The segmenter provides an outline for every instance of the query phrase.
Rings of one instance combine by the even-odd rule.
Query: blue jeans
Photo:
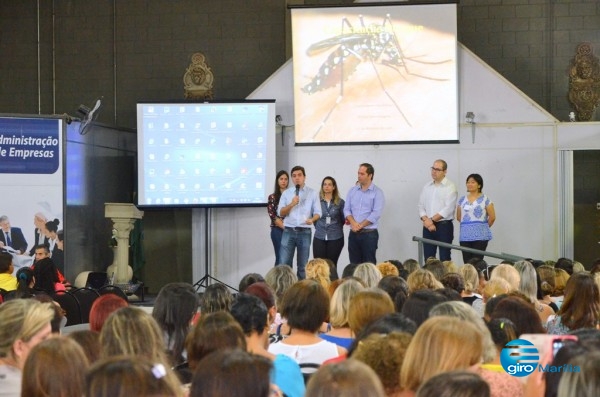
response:
[[[377,230],[369,232],[362,232],[360,233],[350,232],[348,240],[348,245],[349,259],[351,264],[360,264],[366,262],[377,264],[376,259],[376,251],[378,247],[378,240],[379,236]]]
[[[452,221],[443,221],[445,222],[435,223],[436,231],[430,232],[427,228],[423,227],[423,238],[434,240],[451,244],[453,240],[454,230],[454,226]],[[425,262],[429,257],[435,257],[438,246],[429,244],[423,244],[424,257]],[[440,257],[438,258],[442,261],[451,260],[451,251],[449,248],[439,247]]]
[[[280,262],[280,249],[283,232],[283,229],[282,229],[278,227],[270,227],[271,231],[270,234],[275,254],[275,266],[279,264]]]
[[[286,227],[283,232],[279,256],[280,260],[279,265],[285,264],[292,267],[294,252],[297,248],[297,275],[299,280],[305,279],[305,267],[310,255],[310,250],[312,231],[310,228],[290,228]]]

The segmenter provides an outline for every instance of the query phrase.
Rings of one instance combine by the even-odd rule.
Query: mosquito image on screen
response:
[[[304,94],[311,95],[337,87],[338,92],[334,102],[324,108],[322,118],[312,136],[312,140],[316,139],[340,104],[346,100],[348,88],[355,84],[364,83],[363,77],[353,76],[361,65],[365,64],[369,65],[363,74],[371,83],[370,90],[380,90],[408,127],[413,126],[410,114],[401,106],[397,97],[398,87],[390,91],[390,85],[415,78],[443,82],[448,80],[443,71],[441,75],[431,74],[432,68],[428,66],[424,73],[420,65],[440,65],[452,62],[452,59],[436,59],[435,54],[425,54],[413,49],[409,55],[403,48],[401,40],[396,33],[389,13],[381,20],[367,24],[363,15],[358,15],[358,21],[353,25],[347,17],[341,17],[341,34],[312,43],[306,50],[306,56],[311,57],[318,56],[329,50],[329,54],[313,76],[305,76],[310,80],[300,88]],[[384,69],[394,70],[393,75],[388,74]],[[388,77],[382,76],[386,72]]]

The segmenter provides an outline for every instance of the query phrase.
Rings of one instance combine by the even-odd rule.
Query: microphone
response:
[[[295,187],[295,195],[298,196],[299,196],[300,185],[298,183]]]

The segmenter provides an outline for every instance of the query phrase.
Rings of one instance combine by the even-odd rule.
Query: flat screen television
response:
[[[138,167],[137,204],[141,207],[187,207],[264,206],[272,190],[275,177],[275,100],[244,100],[223,102],[137,103],[137,131]]]
[[[295,135],[296,145],[388,143],[457,143],[458,137],[457,29],[457,8],[454,2],[431,4],[382,3],[357,3],[351,6],[291,6],[293,56]]]

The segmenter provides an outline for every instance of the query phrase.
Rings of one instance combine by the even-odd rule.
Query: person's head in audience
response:
[[[560,269],[564,270],[571,276],[573,273],[574,268],[573,267],[573,262],[572,260],[567,258],[562,257],[556,260],[555,266],[554,264],[555,269]]]
[[[401,387],[407,391],[415,391],[430,378],[441,373],[453,370],[465,370],[472,366],[481,362],[483,351],[482,335],[478,328],[474,325],[458,318],[443,316],[437,316],[428,319],[420,326],[407,350],[400,374]]]
[[[558,296],[563,296],[566,285],[570,277],[569,273],[562,269],[555,269],[555,286],[553,296],[557,297]]]
[[[265,305],[268,311],[269,317],[269,323],[272,323],[275,319],[277,313],[276,300],[274,293],[267,283],[263,282],[256,282],[248,287],[245,292],[248,294],[258,297]]]
[[[239,283],[238,290],[240,292],[245,292],[247,287],[256,282],[263,282],[265,281],[264,277],[260,274],[256,273],[249,273],[242,277],[242,278]]]
[[[573,273],[577,273],[581,272],[586,271],[585,267],[584,266],[581,262],[575,261],[573,261]]]
[[[269,315],[267,308],[261,299],[256,296],[246,293],[239,293],[234,301],[232,305],[231,312],[232,317],[238,322],[246,338],[255,335],[259,337],[264,337],[264,343],[268,345],[268,334],[267,336],[268,320]]]
[[[520,335],[527,333],[547,333],[541,322],[541,320],[533,304],[519,297],[509,295],[498,302],[491,314],[490,319],[501,318],[507,318],[515,324],[517,330],[517,334]]]
[[[397,312],[401,311],[402,307],[408,296],[408,285],[405,280],[398,276],[394,276],[390,275],[382,278],[378,285],[378,287],[386,292],[390,297],[394,303],[395,309]]]
[[[72,339],[81,346],[90,364],[92,364],[99,360],[101,355],[100,335],[98,332],[90,330],[78,330],[68,333],[66,338]]]
[[[349,326],[348,314],[351,300],[357,293],[365,289],[363,285],[358,281],[354,279],[345,279],[335,291],[331,297],[329,313],[329,322],[333,328],[345,328]]]
[[[329,317],[329,306],[330,300],[327,291],[316,281],[307,279],[298,282],[289,288],[284,296],[281,309],[281,315],[287,319],[287,323],[291,328],[314,333],[318,332],[322,324]]]
[[[52,334],[56,335],[60,334],[61,330],[66,324],[67,320],[66,313],[57,302],[54,301],[50,295],[43,293],[39,293],[34,295],[31,299],[37,300],[42,303],[50,303],[54,311],[54,316],[51,322],[51,328]]]
[[[358,278],[361,279],[367,288],[376,287],[381,279],[383,275],[381,273],[373,263],[366,262],[358,265],[355,269],[353,275]]]
[[[169,367],[164,364],[145,360],[141,360],[137,357],[129,355],[104,358],[91,367],[86,377],[85,397],[183,397],[183,390],[176,376]]]
[[[396,259],[388,259],[386,262],[390,263],[396,267],[399,272],[405,269],[401,261]]]
[[[557,314],[561,317],[561,322],[571,330],[575,330],[583,328],[596,328],[600,323],[600,292],[593,276],[586,272],[572,274],[568,281],[565,290],[564,301]]]
[[[562,376],[559,383],[557,397],[597,397],[600,393],[600,352],[590,352],[575,358],[572,362],[573,366],[578,366],[581,371],[566,371]]]
[[[339,276],[337,271],[337,267],[336,265],[331,259],[327,258],[323,258],[327,263],[329,267],[330,278],[331,282],[332,282],[339,279]]]
[[[92,305],[89,316],[90,329],[93,331],[100,332],[108,316],[118,309],[129,306],[128,302],[119,296],[112,294],[104,294],[97,298]]]
[[[30,351],[35,345],[51,336],[51,321],[54,316],[54,309],[50,303],[44,303],[31,299],[16,299],[0,304],[0,362],[5,365],[22,369]]]
[[[81,346],[75,341],[65,337],[55,337],[43,341],[32,348],[24,365],[22,381],[21,395],[31,397],[80,397],[84,395],[86,372],[89,366],[89,362]]]
[[[421,268],[421,267],[418,261],[414,259],[410,258],[411,259],[407,259],[403,262],[403,266],[408,272],[410,274],[416,270]]]
[[[442,277],[441,282],[446,288],[450,288],[456,291],[457,293],[462,294],[465,289],[465,281],[462,275],[458,273],[447,273]]]
[[[400,384],[399,375],[406,351],[412,338],[412,334],[399,332],[392,332],[388,334],[372,334],[361,340],[352,354],[352,358],[363,362],[375,371],[382,383],[385,391],[388,396],[401,391]]]
[[[35,284],[35,279],[33,270],[29,267],[23,267],[18,270],[16,274],[17,282],[17,286],[14,297],[17,298],[28,298],[32,297],[34,292],[33,288]]]
[[[184,356],[185,339],[189,330],[190,324],[199,307],[199,298],[192,284],[181,282],[167,284],[161,288],[155,302],[152,315],[162,330],[165,337],[165,343],[168,348],[172,364],[176,365],[185,361]]]
[[[508,281],[502,278],[498,277],[488,281],[482,292],[482,298],[484,302],[488,302],[492,298],[499,295],[507,294],[511,291],[511,287]]]
[[[377,268],[383,277],[390,276],[399,276],[399,270],[396,266],[389,262],[384,262],[377,264]]]
[[[199,321],[191,330],[186,339],[186,347],[190,369],[194,370],[202,359],[212,352],[222,349],[229,348],[239,348],[245,350],[247,346],[244,333],[240,325],[229,312],[221,311],[201,316]]]
[[[597,258],[591,263],[590,268],[590,273],[593,274],[600,273],[600,258]]]
[[[426,263],[423,267],[423,269],[425,269],[431,272],[438,281],[441,281],[441,279],[446,273],[446,269],[441,261],[437,259],[433,258],[429,258],[426,262]]]
[[[478,328],[482,336],[483,346],[483,362],[486,363],[493,361],[496,357],[497,353],[496,347],[493,341],[490,333],[485,323],[472,306],[462,301],[450,301],[448,302],[440,303],[432,308],[429,313],[429,317],[443,316],[447,316],[461,319],[474,325]]]
[[[486,325],[489,331],[496,348],[498,355],[506,345],[508,343],[518,337],[516,327],[512,321],[506,318],[494,318],[487,322]]]
[[[443,261],[442,263],[445,269],[445,273],[458,273],[459,268],[458,267],[455,263],[454,261],[450,260],[445,260],[447,261]]]
[[[533,266],[530,262],[522,260],[524,261],[516,261],[514,267],[520,273],[520,277],[519,291],[526,295],[534,303],[537,299],[537,274]]]
[[[12,255],[6,252],[0,252],[0,274],[6,273],[7,274],[12,274],[14,269],[13,263],[13,259]],[[16,282],[15,280],[15,284],[13,289],[16,289]]]
[[[348,313],[348,323],[354,335],[358,335],[362,331],[364,327],[386,314],[395,312],[394,304],[388,294],[384,291],[378,288],[370,288],[358,292],[350,301]]]
[[[555,269],[547,265],[543,265],[536,268],[536,272],[537,272],[541,280],[540,288],[541,290],[542,296],[550,296],[554,293],[555,285]]]
[[[45,292],[51,296],[55,291],[55,284],[59,281],[56,267],[52,259],[48,257],[39,260],[35,263],[33,268],[35,284],[34,285],[34,289]]]
[[[202,315],[219,311],[229,311],[232,303],[233,297],[228,288],[223,283],[218,283],[207,286],[202,296],[200,306]]]
[[[425,289],[434,290],[440,288],[444,288],[441,282],[436,279],[433,273],[428,270],[424,269],[417,269],[408,276],[407,282],[409,289],[409,295],[416,291]]]
[[[438,292],[428,289],[421,289],[423,290],[418,290],[410,294],[403,306],[402,313],[416,323],[418,328],[429,316],[429,312],[431,308],[440,303],[448,301],[446,297]]]
[[[367,365],[362,362],[353,359],[349,359],[342,362],[323,366],[314,374],[311,377],[307,385],[305,397],[361,397],[365,396],[374,397],[383,397],[386,395],[382,384],[376,373]]]
[[[462,302],[463,300],[460,293],[459,293],[454,289],[448,287],[445,287],[437,289],[435,291],[446,297],[447,301],[460,301]]]
[[[316,258],[308,261],[305,268],[306,278],[314,280],[319,282],[327,291],[331,282],[330,275],[330,270],[329,265],[324,259]]]
[[[268,271],[265,277],[266,282],[274,292],[276,297],[276,305],[279,310],[283,296],[288,289],[298,281],[297,275],[294,272],[290,266],[283,265],[281,266],[275,266]]]
[[[491,397],[490,385],[480,376],[473,372],[462,370],[458,370],[441,373],[432,377],[419,387],[415,397]]]
[[[502,278],[507,281],[510,286],[511,291],[519,289],[520,281],[520,276],[519,272],[515,269],[513,265],[504,264],[500,264],[494,268],[490,280],[497,278]]]
[[[342,278],[346,278],[353,277],[354,272],[358,264],[349,264],[345,266],[342,272]]]
[[[479,286],[479,275],[477,269],[473,265],[469,264],[464,264],[459,270],[459,274],[461,274],[463,278],[464,282],[464,295],[469,296],[479,292],[478,288]]]
[[[100,341],[102,349],[102,358],[119,355],[136,355],[145,360],[162,363],[166,365],[169,364],[166,349],[162,332],[156,322],[149,313],[138,307],[129,306],[117,310],[110,315],[106,320],[100,332]]]
[[[220,349],[209,354],[202,359],[194,373],[189,396],[194,397],[244,396],[249,397],[268,397],[271,392],[270,373],[273,363],[265,357],[250,354],[241,349]]]

